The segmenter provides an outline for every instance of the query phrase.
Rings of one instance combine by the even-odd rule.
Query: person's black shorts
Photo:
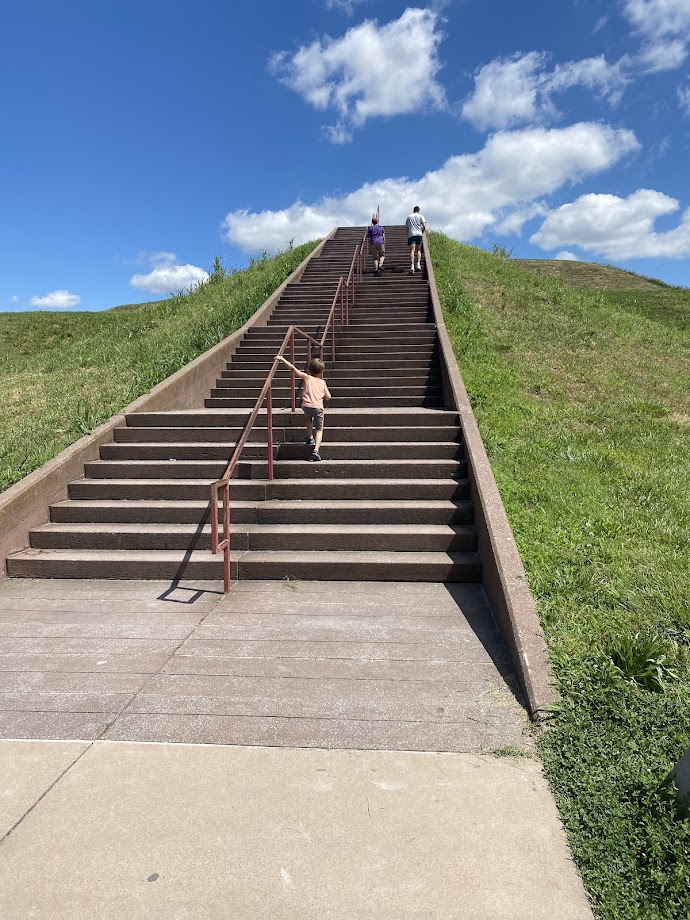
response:
[[[314,430],[319,431],[323,428],[324,414],[324,410],[313,407],[303,407],[303,411],[307,417],[312,419]]]
[[[422,235],[413,235],[408,238],[408,246],[416,245],[416,246],[421,248],[422,244]]]

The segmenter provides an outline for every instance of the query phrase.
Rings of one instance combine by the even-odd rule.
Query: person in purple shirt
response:
[[[380,278],[385,258],[385,230],[379,223],[377,216],[373,216],[371,224],[367,230],[367,237],[370,242],[370,249],[374,262],[375,269],[373,274]]]

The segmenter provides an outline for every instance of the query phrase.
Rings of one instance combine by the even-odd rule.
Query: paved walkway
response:
[[[534,754],[530,726],[519,701],[505,650],[479,586],[357,583],[242,582],[223,599],[216,583],[0,581],[0,738],[0,917],[40,920],[191,920],[287,918],[365,920],[587,920],[591,914],[546,782]]]
[[[530,745],[529,722],[516,696],[509,660],[479,585],[452,584],[242,581],[224,598],[215,583],[171,584],[152,582],[18,580],[0,582],[0,737],[183,742],[357,749],[443,751],[485,751]]]

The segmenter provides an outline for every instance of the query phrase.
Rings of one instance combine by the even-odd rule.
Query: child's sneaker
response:
[[[315,450],[314,449],[308,459],[312,462],[316,462],[321,461],[321,457],[319,452]]]
[[[409,274],[413,274],[415,273],[415,269],[414,266],[412,266],[409,272]]]
[[[315,440],[313,436],[311,437],[306,438],[305,443],[306,446],[311,446],[311,447],[315,446]]]
[[[419,272],[421,272],[422,268],[420,263],[419,262],[416,266],[416,270]]]

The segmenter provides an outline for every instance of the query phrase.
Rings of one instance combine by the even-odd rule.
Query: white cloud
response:
[[[506,216],[497,224],[495,228],[497,233],[501,235],[519,235],[524,224],[533,218],[545,215],[548,211],[547,205],[543,202],[537,201],[523,208],[519,208]]]
[[[160,252],[146,253],[142,252],[137,255],[139,259],[148,261],[155,266],[148,274],[134,274],[129,282],[132,287],[152,293],[166,293],[188,289],[208,279],[208,273],[199,267],[190,264],[180,265],[176,264],[176,254],[169,252]]]
[[[55,290],[42,297],[35,296],[30,299],[30,305],[44,309],[69,309],[78,305],[81,301],[81,297],[66,290]]]
[[[383,224],[402,223],[414,204],[419,204],[430,225],[458,239],[475,239],[498,221],[506,221],[506,211],[526,207],[562,186],[606,169],[640,146],[632,132],[595,123],[580,123],[561,129],[534,128],[511,132],[500,132],[490,137],[480,152],[451,157],[441,168],[416,179],[404,177],[382,179],[368,183],[342,197],[324,197],[312,205],[298,201],[283,210],[255,213],[245,210],[227,213],[224,223],[224,237],[245,251],[278,250],[291,239],[298,243],[324,236],[335,226],[365,224],[377,205],[381,204]]]
[[[555,260],[574,261],[579,261],[578,256],[571,252],[563,250],[559,252],[554,256]]]
[[[679,86],[677,89],[677,95],[680,111],[686,116],[690,117],[690,83],[685,86]]]
[[[690,39],[690,0],[622,0],[623,12],[633,27],[633,31],[641,37],[642,47],[639,62],[649,72],[674,69],[680,66],[687,56]]]
[[[680,207],[677,200],[654,190],[640,189],[624,199],[614,195],[588,194],[549,213],[539,231],[532,236],[530,241],[545,250],[554,249],[564,245],[576,245],[587,251],[596,253],[613,260],[650,257],[683,258],[690,256],[690,208],[686,211],[676,228],[659,234],[654,229],[654,223],[659,217],[673,213]]]
[[[609,16],[605,15],[598,19],[593,29],[594,34],[599,31],[606,26]]]
[[[462,106],[462,116],[480,129],[504,128],[523,123],[543,122],[559,115],[550,97],[577,85],[598,92],[614,104],[618,102],[627,81],[621,63],[609,64],[603,56],[556,65],[551,71],[547,71],[548,55],[539,51],[496,59],[480,69],[475,76],[475,89]]]
[[[324,134],[331,143],[336,144],[344,144],[352,141],[352,133],[343,122],[339,121],[337,124],[331,126],[327,126],[323,129]]]
[[[11,303],[18,303],[22,300],[21,299],[19,296],[15,295],[14,294],[11,298]]]
[[[432,10],[407,8],[398,20],[379,26],[376,20],[368,20],[348,30],[345,35],[337,39],[326,36],[300,48],[293,56],[284,51],[274,55],[269,62],[269,69],[286,85],[300,94],[310,105],[320,110],[332,109],[337,112],[340,123],[361,126],[370,118],[410,113],[431,108],[443,109],[446,105],[445,92],[436,79],[441,66],[437,54],[437,48],[443,37],[440,17]],[[342,143],[343,133],[336,124],[331,139]]]
[[[325,5],[326,9],[339,11],[348,16],[352,16],[356,6],[366,2],[366,0],[326,0]]]

